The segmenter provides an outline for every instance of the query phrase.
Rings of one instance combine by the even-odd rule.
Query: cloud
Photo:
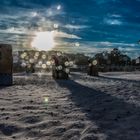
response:
[[[29,31],[23,27],[19,28],[9,27],[11,28],[8,28],[4,30],[0,30],[1,33],[5,33],[16,34],[25,34]]]
[[[74,25],[68,24],[64,26],[65,28],[70,29],[84,29],[89,27],[85,25]]]
[[[133,48],[129,47],[123,48],[125,47],[119,47],[118,49],[122,51],[125,51],[130,53],[136,51],[134,52],[140,51],[140,48]]]
[[[117,19],[106,19],[108,18],[104,19],[104,23],[108,24],[109,25],[122,25],[123,24],[121,20]]]
[[[101,4],[105,4],[111,2],[120,2],[120,0],[96,0],[96,3],[100,5]]]
[[[70,43],[68,44],[57,44],[55,48],[53,49],[56,50],[61,51],[69,53],[77,53],[92,54],[93,55],[100,52],[106,51],[110,51],[113,49],[111,48],[104,47],[99,49],[100,48],[94,47],[93,47],[81,44],[80,45],[79,47],[75,46],[74,43]]]
[[[140,49],[137,44],[131,44],[133,43],[129,44],[125,43],[109,42],[92,42],[94,41],[87,42],[83,41],[79,42],[80,45],[78,47],[74,44],[77,42],[73,42],[67,43],[69,42],[58,41],[60,42],[56,44],[55,50],[60,50],[66,52],[73,53],[71,52],[76,53],[93,54],[93,55],[97,53],[99,53],[105,51],[110,51],[114,48],[117,48],[125,54],[127,54],[127,53],[131,56],[137,56],[139,55],[135,55],[138,54],[139,51],[140,53]]]
[[[109,14],[109,17],[114,18],[122,18],[122,15],[118,14]]]
[[[55,31],[55,37],[62,38],[75,39],[80,39],[82,38],[78,36],[73,34],[69,34],[64,32],[59,31]]]
[[[103,50],[109,50],[115,47],[117,47],[126,52],[130,54],[135,54],[139,52],[140,47],[133,43],[140,39],[139,32],[140,25],[139,24],[139,15],[138,7],[136,1],[129,2],[125,1],[117,0],[93,0],[83,1],[79,0],[73,1],[62,1],[58,3],[54,0],[53,1],[41,0],[30,0],[26,1],[20,0],[2,0],[0,3],[0,42],[13,44],[21,49],[22,43],[24,47],[30,46],[30,42],[33,37],[35,32],[41,31],[41,32],[58,30],[54,32],[56,37],[55,40],[59,47],[70,51],[88,53],[94,53],[99,52]],[[74,46],[77,41],[81,45],[78,47]],[[82,10],[86,8],[88,10]]]
[[[133,47],[137,46],[137,45],[133,43],[128,43],[130,44],[126,43],[122,43],[112,42],[104,41],[106,42],[92,42],[96,45],[107,46],[117,47],[118,46],[126,46]]]

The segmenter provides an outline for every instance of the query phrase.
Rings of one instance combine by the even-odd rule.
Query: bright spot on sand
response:
[[[52,49],[55,45],[54,36],[54,32],[52,31],[47,31],[45,32],[38,32],[37,31],[36,36],[31,44],[31,46],[40,50],[48,51]]]
[[[46,102],[44,103],[48,103],[49,99],[48,97],[45,97],[44,101]]]

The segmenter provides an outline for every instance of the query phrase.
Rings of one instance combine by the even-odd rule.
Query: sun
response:
[[[50,50],[53,48],[54,48],[55,44],[54,37],[54,32],[52,31],[47,31],[43,32],[38,32],[37,31],[36,36],[33,40],[31,44],[31,46],[39,50],[49,51]]]

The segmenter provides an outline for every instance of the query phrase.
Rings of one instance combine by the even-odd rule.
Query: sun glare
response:
[[[54,32],[52,31],[48,31],[44,32],[38,32],[36,33],[36,37],[34,38],[32,44],[31,42],[31,46],[40,50],[42,50],[47,51],[52,49],[55,45],[54,36]]]

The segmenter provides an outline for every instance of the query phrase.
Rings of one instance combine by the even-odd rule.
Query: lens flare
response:
[[[37,63],[41,66],[43,63],[44,62],[40,61]]]
[[[44,55],[46,54],[42,55],[42,59],[46,59],[46,55]]]
[[[57,52],[57,56],[61,56],[63,54],[61,52]]]
[[[67,74],[71,71],[67,68],[66,67],[65,71]]]
[[[59,25],[58,24],[54,24],[54,28],[57,29],[59,28]]]
[[[13,63],[18,63],[19,58],[17,57],[19,56],[13,56]]]
[[[47,97],[45,97],[44,102],[47,103],[49,102],[49,98]]]
[[[21,66],[21,67],[25,68],[26,67],[26,63],[22,63]]]
[[[34,59],[30,59],[29,62],[33,64],[34,63]]]
[[[55,65],[55,61],[53,60],[51,60],[51,65]]]
[[[49,97],[45,97],[44,100],[45,106],[48,107],[49,99]]]
[[[23,55],[22,53],[20,57],[23,59],[27,56],[27,53],[23,53]]]
[[[65,66],[69,66],[69,62],[67,60],[65,63]]]
[[[93,65],[90,63],[89,66],[90,67]]]
[[[76,47],[79,47],[80,45],[79,41],[78,43],[77,41],[75,44]]]
[[[27,68],[31,68],[31,64],[29,64],[28,63]]]
[[[48,61],[45,63],[49,66],[52,64],[50,63],[52,62]]]
[[[62,70],[63,68],[61,65],[57,67],[58,70]]]
[[[61,10],[62,6],[61,8],[61,5],[58,5],[57,8],[57,10]]]
[[[34,59],[37,60],[38,58],[38,56],[34,56]]]
[[[73,60],[72,62],[71,60],[69,63],[70,66],[73,66],[74,64]]]
[[[42,68],[45,69],[47,68],[46,64],[42,64]]]
[[[37,58],[39,56],[39,52],[36,52],[35,55]]]
[[[98,62],[96,61],[98,60],[94,60],[92,64],[95,66],[95,64],[96,66]]]
[[[25,60],[29,60],[29,56],[27,56],[26,55]]]

